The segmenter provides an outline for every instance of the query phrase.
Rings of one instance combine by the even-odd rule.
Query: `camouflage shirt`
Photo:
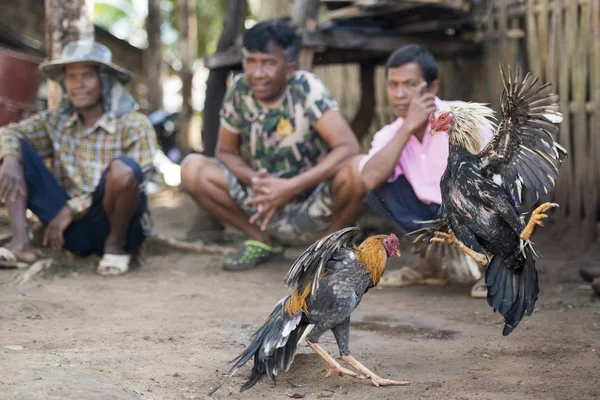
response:
[[[220,112],[221,124],[232,132],[240,134],[241,155],[255,171],[265,167],[269,174],[284,178],[291,178],[309,169],[319,162],[330,150],[329,146],[321,137],[314,127],[318,120],[330,109],[340,109],[328,90],[314,74],[303,71],[295,71],[282,98],[273,104],[266,105],[255,99],[244,74],[236,76],[232,85],[227,92]]]

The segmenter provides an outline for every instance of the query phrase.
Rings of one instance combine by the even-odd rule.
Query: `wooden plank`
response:
[[[548,54],[549,32],[548,22],[549,16],[548,0],[538,0],[539,13],[538,14],[538,45],[540,46],[537,50],[537,54],[540,64],[539,78],[544,81],[548,81],[546,71],[548,63]]]
[[[357,32],[341,31],[317,32],[305,32],[303,36],[303,45],[316,49],[313,58],[314,64],[357,62],[364,60],[374,60],[378,63],[385,61],[389,54],[401,46],[415,43],[424,46],[438,58],[453,57],[459,54],[466,56],[475,56],[481,52],[482,45],[471,41],[463,41],[450,38],[443,40],[432,39],[425,37],[386,35],[367,35]],[[241,46],[237,44],[224,51],[213,54],[204,58],[204,65],[210,69],[237,67],[241,64],[242,57]]]
[[[575,168],[574,167],[575,184],[573,196],[575,205],[579,208],[583,208],[583,212],[584,241],[589,240],[589,221],[586,219],[588,210],[587,204],[589,200],[587,194],[592,189],[586,187],[587,170],[589,155],[587,132],[587,121],[585,109],[587,86],[587,65],[586,61],[587,55],[587,43],[586,36],[589,25],[589,14],[582,13],[584,9],[589,13],[589,9],[585,4],[581,6],[581,13],[576,9],[580,6],[574,1],[571,5],[575,14],[576,25],[572,25],[577,29],[573,29],[578,44],[575,48],[572,60],[572,70],[571,81],[573,97],[573,101],[576,105],[576,110],[573,116],[573,144]]]
[[[317,17],[319,6],[319,0],[294,0],[292,16],[292,26],[294,26],[300,36],[304,33],[316,31],[317,25]],[[298,64],[298,69],[308,71],[312,70],[314,52],[313,48],[303,43],[303,45],[299,55]]]
[[[561,17],[562,10],[560,6],[560,1],[554,0],[551,5],[550,12],[549,37],[548,46],[547,72],[546,76],[548,81],[552,82],[555,88],[558,81],[558,61],[557,54],[561,54],[561,50],[558,39],[561,26]]]
[[[533,1],[528,1],[527,6],[526,22],[527,40],[527,49],[529,69],[534,75],[539,76],[541,68],[541,64],[538,57],[538,53],[539,49],[538,44],[538,33]]]
[[[550,80],[553,84],[554,91],[560,95],[559,79],[559,66],[564,56],[562,43],[564,39],[563,24],[563,13],[562,0],[555,0],[552,4],[552,13],[550,29],[549,55],[548,60],[552,64],[549,69]],[[562,189],[562,180],[559,178],[552,196],[553,201],[558,203],[562,206],[553,215],[554,227],[557,231],[564,228],[566,224],[566,219],[567,203],[566,205],[567,192]],[[561,106],[561,112],[567,112]]]
[[[591,123],[591,115],[586,112],[586,100],[588,81],[588,76],[593,72],[589,70],[589,62],[593,56],[591,52],[592,47],[591,36],[591,19],[592,15],[591,11],[590,2],[580,4],[579,43],[584,44],[578,47],[580,55],[577,58],[577,69],[578,85],[576,91],[581,90],[583,93],[577,93],[575,99],[578,105],[576,121],[576,127],[577,139],[582,142],[580,146],[585,155],[580,161],[583,171],[580,185],[583,201],[584,218],[583,222],[585,243],[590,243],[595,240],[597,204],[597,193],[598,189],[595,184],[595,172],[592,168],[594,164],[594,159],[597,155],[592,151],[591,142],[591,136],[596,133]]]
[[[592,58],[590,62],[591,71],[590,75],[591,101],[594,105],[593,110],[591,128],[590,126],[591,140],[590,147],[593,153],[591,169],[595,174],[596,202],[600,207],[600,160],[597,158],[600,153],[600,59],[600,0],[594,0],[591,7],[592,23]],[[600,232],[596,225],[596,237],[600,236]],[[597,207],[596,214],[596,221],[600,218]]]
[[[326,19],[333,20],[337,19],[350,18],[358,16],[370,16],[371,14],[369,13],[365,15],[362,7],[356,5],[347,6],[330,11],[326,14]]]
[[[561,3],[560,21],[559,42],[561,46],[561,50],[555,61],[558,65],[558,82],[559,106],[563,116],[558,142],[565,148],[568,153],[568,158],[562,165],[560,169],[560,175],[557,181],[555,191],[556,200],[561,206],[555,213],[555,217],[557,230],[563,230],[567,228],[567,218],[569,214],[573,215],[573,207],[572,200],[570,196],[573,179],[573,172],[572,168],[573,160],[573,156],[570,135],[570,119],[571,114],[569,108],[570,99],[569,95],[570,91],[570,63],[564,60],[571,60],[573,47],[569,38],[573,35],[572,30],[567,28],[572,19],[570,18],[571,10],[564,10]]]
[[[445,40],[439,40],[423,37],[388,35],[368,35],[352,31],[318,31],[314,32],[306,32],[303,36],[303,42],[306,46],[317,47],[322,47],[353,50],[365,50],[385,53],[389,53],[404,45],[416,43],[425,47],[436,56],[453,56],[457,54],[474,54],[479,50],[480,46],[476,43],[449,39]]]
[[[499,4],[498,25],[498,30],[500,34],[500,48],[501,56],[500,58],[503,65],[506,66],[510,64],[510,61],[508,57],[508,40],[506,37],[506,33],[508,29],[508,18],[506,14],[507,2],[502,0]]]

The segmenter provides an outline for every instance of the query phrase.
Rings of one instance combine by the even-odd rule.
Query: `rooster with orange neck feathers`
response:
[[[317,241],[302,254],[291,267],[284,281],[294,292],[279,301],[262,327],[255,333],[253,342],[237,357],[229,375],[230,376],[254,357],[254,366],[248,382],[242,386],[241,391],[247,390],[256,384],[266,374],[275,382],[278,369],[288,370],[293,361],[299,340],[311,324],[312,328],[306,337],[306,342],[329,366],[328,376],[334,373],[362,378],[359,374],[342,366],[317,343],[319,339],[328,329],[333,332],[337,342],[342,360],[368,378],[376,386],[405,385],[409,383],[381,378],[357,361],[352,355],[349,348],[350,315],[359,304],[364,293],[379,283],[388,257],[399,255],[399,239],[394,235],[379,235],[368,237],[356,249],[352,243],[360,230],[352,226],[331,234]]]

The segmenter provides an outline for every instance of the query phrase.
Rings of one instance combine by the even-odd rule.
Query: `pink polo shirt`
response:
[[[430,127],[428,123],[422,143],[413,135],[411,135],[402,152],[392,175],[388,178],[388,182],[394,182],[399,176],[404,175],[413,188],[418,199],[425,204],[442,204],[440,184],[441,178],[446,168],[449,151],[448,136],[446,132],[437,132],[433,137],[430,133]],[[398,117],[395,121],[379,130],[374,136],[368,153],[359,164],[360,172],[372,156],[387,145],[398,131],[404,122],[403,118]],[[435,102],[438,109],[442,107],[456,102],[443,101],[436,97]],[[486,144],[493,135],[493,131],[487,131],[485,137]]]

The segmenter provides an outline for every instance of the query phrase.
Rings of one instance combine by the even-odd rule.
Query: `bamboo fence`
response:
[[[568,150],[569,157],[562,165],[559,179],[552,197],[562,207],[553,213],[556,231],[569,231],[577,236],[583,244],[591,243],[599,237],[600,197],[600,88],[600,0],[501,0],[494,3],[490,2],[480,19],[480,31],[486,49],[480,73],[476,74],[474,96],[478,101],[482,98],[499,99],[500,89],[496,63],[519,65],[545,81],[551,82],[560,97],[559,104],[564,117],[558,139],[559,143]]]
[[[561,207],[553,212],[553,229],[557,232],[568,232],[580,239],[581,244],[589,244],[600,236],[600,127],[600,0],[489,0],[473,12],[478,29],[473,38],[483,44],[482,56],[476,59],[460,57],[439,60],[440,98],[478,101],[489,103],[498,111],[502,90],[498,65],[518,65],[525,71],[530,71],[544,81],[550,81],[560,97],[560,109],[564,116],[558,141],[569,153],[568,159],[563,163],[555,191],[547,197],[559,203]],[[359,105],[360,93],[358,64],[315,67],[314,72],[322,78],[340,104],[343,113],[351,121]],[[373,133],[395,119],[385,97],[385,69],[381,66],[376,68],[376,100],[375,115],[368,134],[363,140],[363,148],[367,149]]]

